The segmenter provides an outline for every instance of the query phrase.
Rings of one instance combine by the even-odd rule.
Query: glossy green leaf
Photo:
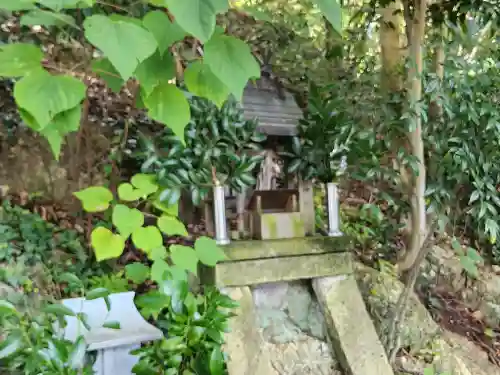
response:
[[[38,70],[24,77],[15,84],[14,91],[14,97],[18,106],[30,114],[42,129],[49,125],[57,114],[73,109],[82,102],[86,95],[86,87],[82,82],[73,77],[60,75],[56,76],[50,74],[42,70]]]
[[[150,276],[150,269],[142,263],[136,262],[135,263],[127,264],[125,267],[125,273],[128,279],[129,279],[136,284],[141,284],[145,282]]]
[[[134,244],[137,248],[142,250],[147,253],[154,249],[163,246],[163,238],[159,230],[154,226],[148,226],[136,229],[132,234],[132,240]]]
[[[169,236],[179,235],[180,236],[187,236],[188,233],[184,224],[180,220],[175,217],[167,215],[163,215],[158,219],[157,224],[158,228],[164,233]]]
[[[38,25],[47,27],[51,27],[53,26],[58,27],[69,26],[77,28],[76,22],[72,16],[58,12],[54,12],[40,9],[35,9],[21,16],[20,21],[21,26],[34,26]]]
[[[174,84],[159,84],[145,100],[145,105],[151,118],[168,126],[181,140],[184,144],[184,131],[186,126],[190,120],[190,106],[184,94]]]
[[[313,0],[318,6],[326,18],[330,23],[335,30],[340,34],[342,33],[342,8],[338,0]]]
[[[110,20],[117,22],[117,21],[128,22],[133,24],[137,26],[142,28],[142,22],[140,19],[129,16],[126,16],[121,14],[113,13],[108,16]]]
[[[204,43],[211,37],[215,30],[216,16],[219,13],[226,12],[229,7],[228,0],[185,0],[181,1],[175,0],[161,0],[173,15],[176,21],[184,30]]]
[[[86,293],[86,294],[85,298],[88,300],[93,300],[101,298],[105,298],[109,296],[110,295],[110,291],[108,289],[101,287],[100,288],[96,288]]]
[[[209,67],[200,61],[197,61],[190,64],[184,73],[184,77],[185,83],[190,92],[195,95],[206,98],[212,101],[220,108],[226,100],[229,94],[229,90],[227,86],[222,83],[212,72]]]
[[[52,314],[60,316],[76,316],[76,314],[70,309],[64,305],[62,304],[57,303],[53,304],[50,304],[46,306],[42,309],[45,313]]]
[[[168,53],[161,54],[157,51],[151,56],[142,62],[137,68],[134,75],[139,81],[146,97],[150,95],[156,87],[162,84],[168,84],[168,81],[175,78],[175,63],[172,55]]]
[[[20,77],[32,72],[43,69],[41,63],[44,57],[42,50],[38,47],[32,44],[22,43],[13,43],[11,44],[5,44],[0,46],[0,77]]]
[[[108,17],[101,15],[94,15],[85,19],[84,23],[85,35],[89,42],[102,50],[111,63],[120,74],[123,80],[127,80],[132,76],[138,65],[154,53],[157,48],[157,43],[155,38],[150,32],[139,26],[133,23],[121,21],[113,21]]]
[[[219,347],[215,347],[212,351],[210,358],[209,366],[211,375],[223,375],[224,371],[224,358],[220,348]]]
[[[163,341],[161,345],[161,348],[166,351],[171,351],[178,350],[181,346],[183,343],[183,338],[181,337],[176,337],[174,336]]]
[[[112,223],[118,230],[121,235],[126,238],[134,231],[139,228],[143,226],[144,222],[144,216],[142,212],[134,208],[130,208],[126,206],[121,204],[114,205],[112,216]]]
[[[101,79],[105,81],[107,85],[113,92],[118,93],[121,89],[125,82],[121,77],[109,60],[110,59],[104,58],[93,60],[91,66],[93,72],[98,75]]]
[[[121,236],[117,234],[112,233],[109,229],[102,227],[98,227],[93,230],[91,234],[91,243],[94,250],[97,261],[117,258],[122,254],[125,247],[125,239]]]
[[[193,248],[181,245],[172,245],[170,248],[171,258],[174,264],[181,268],[191,272],[196,275],[197,274],[198,260],[197,254]]]
[[[148,317],[157,314],[165,308],[167,308],[170,303],[170,297],[165,294],[160,292],[157,290],[150,290],[145,294],[137,296],[135,301],[136,305],[141,309],[141,313],[145,313],[146,317]]]
[[[224,252],[216,243],[213,239],[204,236],[197,239],[195,243],[195,247],[196,255],[200,262],[208,266],[215,266],[219,262],[228,259]]]
[[[101,186],[93,186],[74,193],[75,197],[80,200],[85,211],[90,212],[101,212],[107,210],[109,207],[110,203],[113,199],[113,195],[109,189],[105,187]]]
[[[176,22],[171,22],[169,18],[165,12],[157,10],[151,11],[146,14],[143,19],[143,25],[153,34],[157,41],[159,53],[163,55],[168,48],[176,42],[183,40],[187,34]]]
[[[244,88],[250,78],[260,78],[260,66],[252,54],[249,46],[244,42],[234,37],[225,35],[220,35],[216,34],[206,43],[205,48],[204,63],[209,67],[212,72],[230,91],[238,101],[241,101]]]
[[[106,321],[103,325],[104,329],[105,328],[117,330],[121,328],[120,325],[121,324],[117,321]]]

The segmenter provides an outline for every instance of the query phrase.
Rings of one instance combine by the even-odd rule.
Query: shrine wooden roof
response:
[[[284,136],[292,136],[297,134],[297,126],[303,115],[301,110],[292,95],[288,92],[284,90],[280,90],[268,79],[263,78],[254,82],[249,82],[244,91],[242,105],[246,119],[256,119],[259,124],[257,130],[267,135]]]

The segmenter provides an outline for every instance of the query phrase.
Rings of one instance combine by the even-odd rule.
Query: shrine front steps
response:
[[[237,314],[230,322],[230,332],[226,334],[225,351],[228,355],[228,367],[229,375],[289,375],[279,373],[273,366],[261,335],[257,321],[252,293],[249,285],[305,279],[312,279],[313,290],[320,304],[334,352],[343,370],[346,375],[393,375],[393,371],[388,361],[383,347],[378,337],[353,275],[351,254],[347,251],[351,245],[346,238],[333,238],[313,237],[299,239],[275,241],[255,241],[235,242],[225,249],[229,259],[215,268],[215,273],[203,268],[203,281],[217,285],[240,304]]]

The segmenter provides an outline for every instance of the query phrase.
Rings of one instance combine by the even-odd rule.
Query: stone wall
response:
[[[310,282],[302,281],[286,282],[259,285],[253,288],[252,292],[258,324],[265,346],[265,350],[269,352],[272,365],[278,375],[334,375],[341,374],[336,360],[328,341],[325,321],[311,287]]]

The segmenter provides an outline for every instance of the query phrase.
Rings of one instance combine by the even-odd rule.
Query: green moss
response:
[[[267,215],[263,215],[262,214],[263,224],[267,229],[269,233],[269,237],[272,239],[277,239],[278,235],[278,231],[276,218],[271,214]]]
[[[305,235],[304,224],[302,219],[301,218],[294,215],[295,216],[291,216],[292,220],[293,229],[293,233],[295,237],[301,237]]]

